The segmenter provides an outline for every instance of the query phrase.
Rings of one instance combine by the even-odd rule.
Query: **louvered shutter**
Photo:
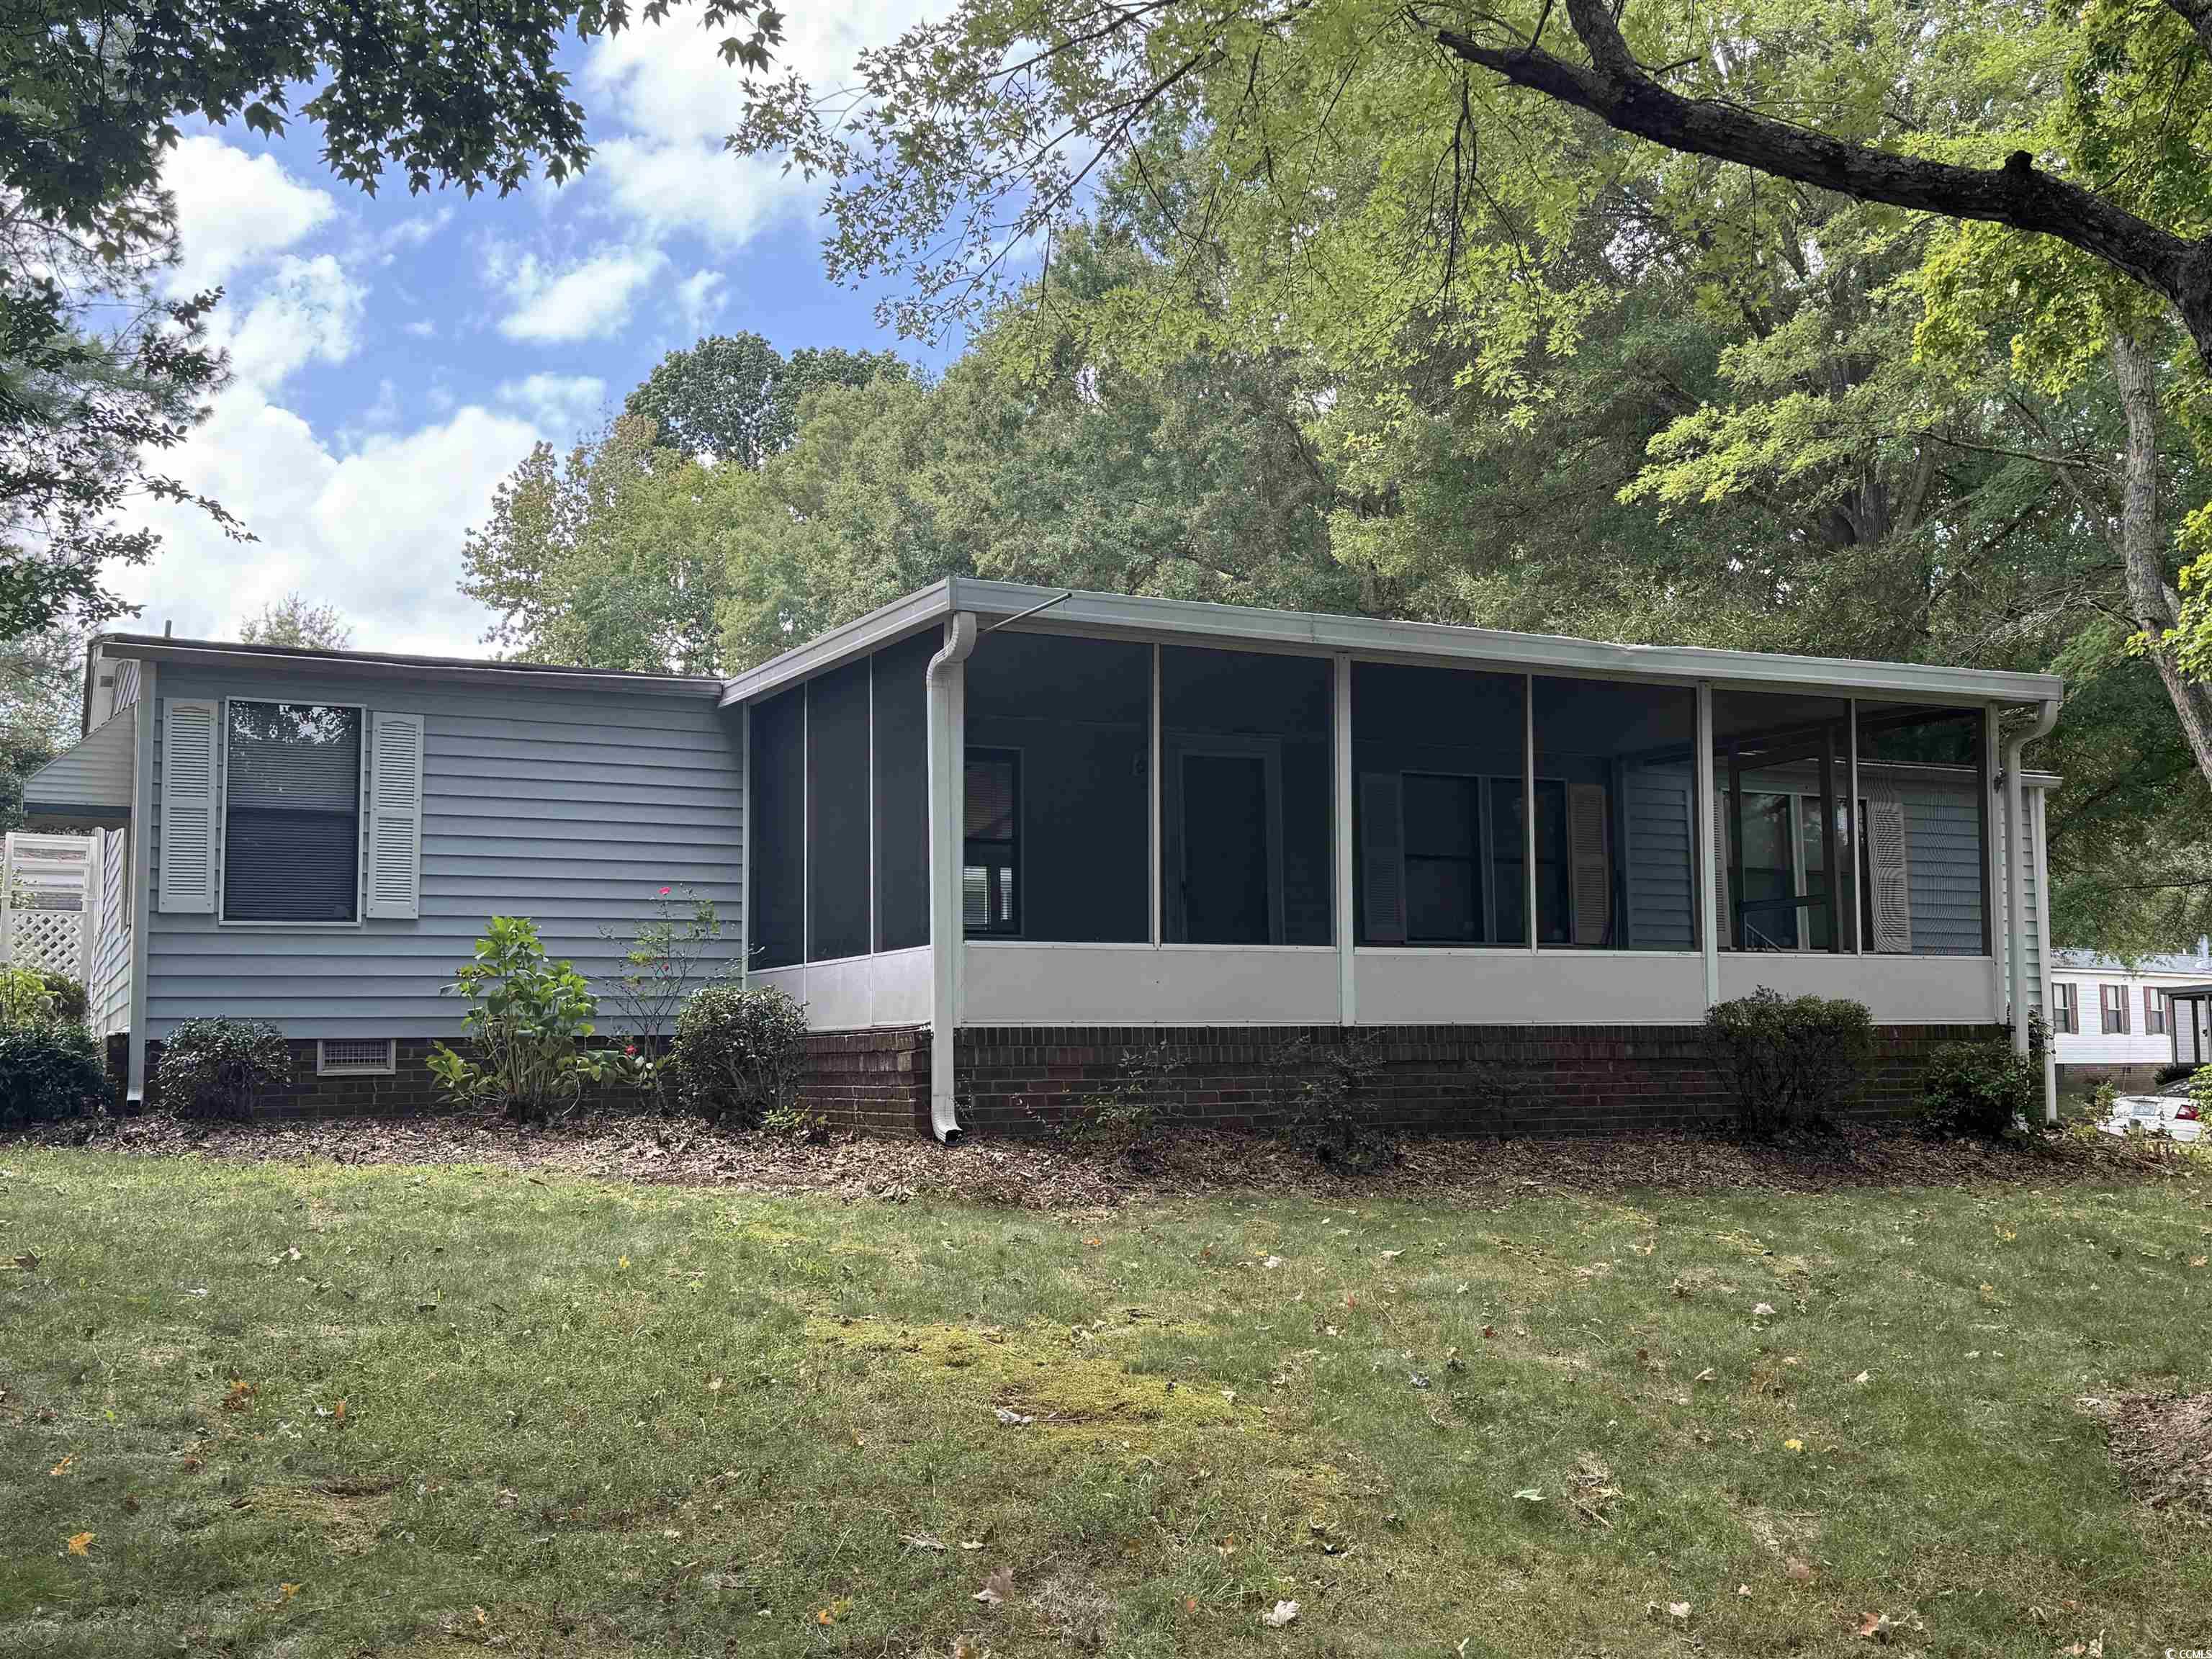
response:
[[[1360,780],[1361,873],[1366,939],[1376,944],[1402,943],[1405,939],[1403,799],[1401,775],[1395,773],[1363,774]]]
[[[211,700],[169,699],[164,714],[161,812],[159,903],[161,912],[172,914],[211,914],[215,908],[216,857],[218,833],[218,704]]]
[[[424,724],[422,715],[377,712],[372,715],[370,797],[366,915],[371,918],[414,919],[419,916]]]
[[[1905,810],[1903,801],[1895,796],[1875,797],[1868,804],[1868,848],[1871,873],[1869,896],[1873,915],[1873,948],[1880,953],[1906,953],[1911,950],[1911,931]]]
[[[1715,906],[1713,916],[1722,948],[1736,949],[1735,920],[1731,908],[1731,873],[1732,870],[1730,821],[1734,810],[1734,799],[1725,790],[1716,791],[1712,828],[1715,854]]]
[[[1610,828],[1607,787],[1601,785],[1574,784],[1569,790],[1571,857],[1572,864],[1575,944],[1583,946],[1601,946],[1610,943],[1611,882]]]

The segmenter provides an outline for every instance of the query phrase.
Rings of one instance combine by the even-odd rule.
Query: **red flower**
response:
[[[659,896],[667,896],[672,890],[669,887],[664,886],[659,890]]]
[[[635,1055],[637,1051],[635,1044],[625,1045],[624,1054],[629,1055]]]

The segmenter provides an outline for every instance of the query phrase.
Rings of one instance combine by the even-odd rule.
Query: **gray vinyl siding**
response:
[[[131,831],[110,831],[104,838],[103,867],[100,873],[99,930],[95,936],[88,986],[88,1021],[94,1035],[102,1036],[127,1030],[130,1022],[130,970],[131,965],[130,889],[127,884]]]
[[[1891,775],[1905,809],[1913,955],[1981,955],[1984,949],[1982,920],[1983,854],[1980,836],[1978,786],[1973,778]],[[1863,768],[1863,780],[1877,775],[1876,769]]]
[[[143,844],[158,857],[161,708],[173,698],[246,697],[347,703],[425,718],[420,918],[295,926],[223,926],[216,915],[152,915],[148,1010],[149,1035],[159,1039],[186,1016],[219,1014],[270,1020],[291,1036],[458,1036],[460,1003],[441,994],[493,914],[532,918],[550,954],[572,959],[602,993],[601,1030],[617,1024],[605,992],[618,973],[622,945],[653,913],[659,888],[691,888],[714,901],[727,925],[723,958],[738,957],[744,813],[741,720],[706,696],[429,684],[305,674],[289,667],[278,673],[166,668],[158,683],[155,804]]]
[[[2027,861],[2024,870],[2026,946],[2023,955],[2027,978],[2027,1000],[2029,1007],[2050,1014],[2044,988],[2045,952],[2042,934],[2041,900],[2036,856],[2034,812],[2037,792],[2031,788],[2025,795],[2028,821],[2022,833]],[[1994,901],[1998,926],[1995,930],[1994,951],[2001,962],[2009,962],[2008,890],[2001,883]],[[1992,814],[1992,831],[2002,850],[2007,839],[2002,811]],[[2139,994],[2132,1011],[2134,1024],[2140,1026],[2142,1017]]]
[[[1630,946],[1639,949],[1688,951],[1698,948],[1695,927],[1692,818],[1694,779],[1689,769],[1648,768],[1627,771],[1624,790],[1626,823],[1626,891]]]

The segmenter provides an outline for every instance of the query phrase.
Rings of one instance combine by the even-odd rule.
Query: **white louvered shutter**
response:
[[[1905,808],[1902,799],[1893,796],[1870,799],[1868,814],[1868,849],[1871,874],[1869,894],[1873,915],[1872,948],[1879,953],[1908,953],[1912,946]]]
[[[211,914],[215,908],[216,857],[219,830],[219,705],[212,700],[169,699],[164,714],[161,805],[159,903],[161,912],[172,914]]]
[[[1608,792],[1603,785],[1576,784],[1570,787],[1570,838],[1572,865],[1575,944],[1583,946],[1601,946],[1610,943],[1611,872]]]
[[[1366,939],[1375,943],[1402,943],[1406,938],[1402,776],[1396,773],[1364,774],[1360,779],[1360,820],[1361,868]]]
[[[371,763],[366,915],[370,918],[413,919],[419,915],[424,726],[422,715],[377,712],[372,715]]]
[[[1735,920],[1732,909],[1731,889],[1732,873],[1732,842],[1730,825],[1736,799],[1723,790],[1716,790],[1712,828],[1715,854],[1715,893],[1714,923],[1723,948],[1736,949]]]

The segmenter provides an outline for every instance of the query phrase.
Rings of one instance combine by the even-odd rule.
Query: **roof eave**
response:
[[[950,576],[726,681],[722,703],[749,702],[848,661],[951,611],[1004,618],[1042,606],[1042,615],[1012,625],[1034,631],[1095,631],[1142,637],[1209,640],[1246,648],[1328,652],[1547,672],[1692,683],[1708,681],[1747,690],[1794,690],[1972,703],[2033,704],[2061,697],[2063,681],[2054,675],[1662,646],[1639,646],[1463,627],[1091,592]]]
[[[257,672],[274,670],[344,675],[365,678],[434,679],[479,684],[527,685],[549,690],[589,690],[627,694],[714,698],[720,696],[724,682],[714,677],[646,674],[545,665],[515,664],[425,656],[316,650],[126,635],[107,636],[101,641],[109,657]]]

